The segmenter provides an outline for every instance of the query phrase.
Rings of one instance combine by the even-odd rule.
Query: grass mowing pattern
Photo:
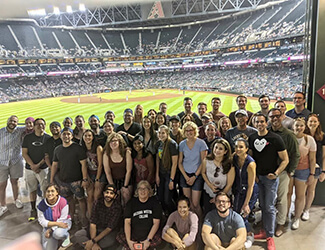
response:
[[[113,110],[116,116],[115,123],[123,123],[123,111],[127,108],[134,110],[135,106],[139,103],[143,105],[145,114],[150,108],[154,108],[157,112],[159,108],[159,103],[166,102],[168,106],[167,114],[171,115],[179,113],[183,110],[183,101],[184,97],[191,97],[193,101],[193,106],[192,110],[197,113],[197,104],[202,101],[208,103],[208,111],[211,111],[211,99],[216,96],[221,99],[221,112],[227,115],[232,111],[237,109],[236,100],[236,96],[227,95],[222,93],[214,92],[204,92],[186,91],[184,96],[183,91],[175,90],[157,89],[151,90],[133,90],[131,93],[127,91],[96,94],[93,95],[105,99],[121,99],[125,100],[127,95],[129,100],[119,103],[72,103],[62,102],[61,100],[71,97],[60,97],[26,101],[6,103],[0,104],[1,109],[0,118],[0,127],[5,127],[9,116],[14,114],[18,116],[20,123],[23,123],[26,118],[31,116],[35,118],[42,117],[47,121],[47,125],[54,121],[62,122],[65,117],[69,116],[73,118],[77,115],[83,115],[86,120],[86,127],[88,127],[87,120],[91,114],[95,114],[99,116],[102,123],[107,110]],[[258,102],[256,98],[248,98],[247,109],[253,112],[260,110]],[[157,100],[143,101],[131,101],[135,97],[148,97],[157,96]],[[160,99],[159,95],[166,94],[181,94],[182,96],[178,97],[174,97],[166,99]],[[294,105],[287,103],[287,110],[291,109]],[[274,101],[269,105],[273,108]],[[49,132],[48,125],[46,131]]]

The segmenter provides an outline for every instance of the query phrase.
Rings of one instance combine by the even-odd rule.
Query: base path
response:
[[[150,95],[152,96],[135,97],[129,96],[127,102],[126,98],[122,99],[108,99],[102,98],[97,94],[93,96],[85,96],[79,97],[65,98],[60,100],[60,101],[68,103],[114,103],[133,102],[137,102],[150,101],[162,99],[166,99],[178,97],[183,96],[182,94],[166,93],[167,94]]]

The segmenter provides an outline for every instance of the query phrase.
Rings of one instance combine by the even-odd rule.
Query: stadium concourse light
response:
[[[33,17],[38,16],[46,16],[46,11],[43,7],[43,9],[37,9],[31,10],[27,10],[29,16],[35,16]]]
[[[57,7],[53,7],[53,13],[56,15],[60,15],[60,9]]]
[[[66,11],[69,13],[73,13],[73,11],[71,5],[67,5],[66,7]]]
[[[85,4],[80,3],[79,5],[79,9],[81,12],[85,12],[86,10]]]

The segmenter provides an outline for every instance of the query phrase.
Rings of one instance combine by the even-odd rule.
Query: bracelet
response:
[[[274,171],[274,175],[277,177],[278,177],[278,173],[277,175]]]
[[[311,173],[308,175],[312,176],[315,176],[315,173]]]
[[[95,182],[99,182],[99,179],[95,179]]]
[[[122,187],[127,188],[128,188],[129,185],[125,185]]]
[[[86,182],[89,180],[86,178],[85,178],[81,181]]]
[[[171,178],[170,177],[170,182],[174,182],[175,181]]]
[[[91,239],[94,244],[97,244],[97,242],[94,238],[92,239]]]
[[[146,240],[151,243],[152,241],[152,239],[147,238]]]
[[[322,173],[325,173],[325,170],[323,170]]]

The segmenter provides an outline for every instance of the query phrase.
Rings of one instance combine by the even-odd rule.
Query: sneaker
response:
[[[275,248],[276,250],[274,241],[273,237],[269,237],[265,240],[267,240],[267,250],[275,250]]]
[[[8,211],[8,210],[7,206],[0,206],[0,217]]]
[[[292,230],[295,230],[299,228],[299,220],[300,219],[297,218],[293,219],[293,221],[291,227]]]
[[[244,244],[245,248],[247,249],[251,248],[254,242],[254,234],[250,235],[248,235],[245,243]]]
[[[304,211],[301,217],[302,220],[304,221],[308,221],[310,217],[309,214],[309,210],[305,210],[307,211]]]
[[[70,237],[68,234],[68,237],[62,242],[61,246],[64,248],[68,247],[71,243],[70,241]]]
[[[267,239],[265,230],[261,229],[260,232],[254,235],[254,239],[266,239],[266,237]]]
[[[30,215],[28,219],[29,222],[35,221],[37,218],[37,213],[36,209],[32,209]]]
[[[23,202],[22,204],[21,200],[17,199],[16,198],[15,203],[16,208],[20,209],[23,208]]]

